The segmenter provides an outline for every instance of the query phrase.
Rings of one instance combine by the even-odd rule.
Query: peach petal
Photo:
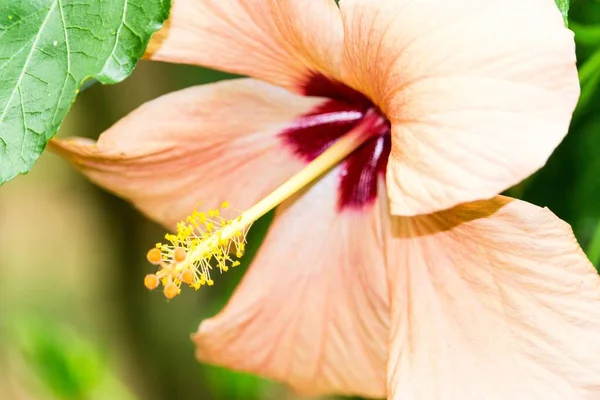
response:
[[[600,278],[574,238],[570,227],[549,211],[521,201],[499,196],[491,200],[470,203],[439,213],[417,217],[393,217],[386,246],[391,304],[391,343],[388,368],[389,399],[428,399],[503,399],[600,399]]]
[[[238,79],[195,87],[166,95],[143,105],[102,134],[97,143],[84,139],[52,140],[49,148],[72,161],[86,176],[99,185],[130,201],[151,218],[170,227],[185,217],[197,206],[201,210],[215,207],[225,200],[238,209],[246,209],[278,186],[305,165],[285,148],[282,140],[277,137],[295,118],[321,104],[324,100],[299,96],[277,87],[251,79]]]
[[[392,147],[387,176],[388,190],[393,214],[411,216],[446,209],[464,202],[489,198],[520,181],[541,167],[566,134],[579,93],[573,36],[564,26],[561,15],[552,0],[523,0],[508,2],[501,0],[424,0],[382,0],[374,1],[344,0],[340,4],[345,27],[345,42],[342,60],[342,75],[344,82],[369,96],[389,118],[392,124]]]
[[[170,18],[165,27],[154,35],[148,47],[146,57],[153,60],[200,65],[233,73],[250,76],[297,91],[313,72],[317,71],[326,75],[335,76],[339,67],[343,37],[343,30],[338,8],[333,0],[312,0],[308,2],[300,2],[292,0],[249,1],[235,0],[206,0],[202,1],[174,0]]]
[[[288,200],[278,209],[275,219],[257,256],[226,308],[217,316],[202,322],[194,339],[199,360],[254,373],[287,383],[300,392],[313,395],[326,393],[351,394],[373,397],[385,397],[385,363],[389,309],[381,237],[381,222],[375,206],[368,211],[337,213],[338,169],[334,171],[306,191]]]

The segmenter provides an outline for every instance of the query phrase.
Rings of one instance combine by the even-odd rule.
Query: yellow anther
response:
[[[160,282],[158,277],[154,274],[148,274],[144,279],[144,284],[147,289],[152,290],[156,289],[159,286]]]
[[[174,298],[180,291],[180,285],[184,284],[196,289],[206,285],[213,286],[214,282],[210,276],[211,270],[216,267],[222,272],[227,272],[232,266],[239,265],[231,257],[231,253],[241,252],[240,245],[244,245],[246,231],[250,224],[246,221],[242,224],[236,223],[237,219],[229,219],[222,216],[219,210],[211,209],[208,213],[211,220],[206,219],[206,214],[194,210],[184,221],[177,224],[177,231],[173,234],[164,235],[169,243],[165,244],[160,243],[151,251],[155,255],[152,259],[160,265],[160,269],[156,274],[156,286],[162,283],[166,298]]]
[[[187,269],[183,271],[180,277],[181,281],[186,284],[190,285],[194,284],[195,278],[195,276],[192,270],[188,269]]]
[[[240,251],[238,251],[237,250],[236,255],[237,258],[241,258],[243,255],[244,254]]]
[[[156,265],[160,264],[160,263],[162,259],[162,254],[161,250],[155,247],[155,248],[150,249],[147,254],[147,260],[152,264]]]
[[[180,291],[179,287],[173,283],[169,283],[164,287],[164,291],[163,292],[165,296],[167,299],[171,299],[178,295]]]
[[[187,253],[185,249],[181,247],[178,247],[174,249],[173,254],[173,259],[177,262],[179,263],[185,261],[186,257],[187,257]]]
[[[233,268],[234,267],[239,266],[241,264],[239,260],[238,262],[237,260],[235,261],[231,264]]]
[[[225,201],[223,203],[222,201],[221,208],[224,209],[225,209],[229,207],[229,202]]]

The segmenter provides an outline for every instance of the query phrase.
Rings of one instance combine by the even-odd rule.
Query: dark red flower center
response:
[[[361,209],[372,204],[377,196],[378,181],[381,175],[385,175],[386,168],[391,146],[390,125],[387,119],[372,102],[363,95],[343,84],[331,80],[321,75],[314,75],[304,86],[304,95],[323,97],[329,99],[318,107],[300,117],[281,134],[286,144],[290,146],[294,153],[307,162],[312,161],[336,141],[354,129],[362,129],[369,139],[343,161],[339,169],[338,210]]]

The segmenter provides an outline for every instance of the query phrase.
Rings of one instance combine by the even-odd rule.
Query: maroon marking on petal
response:
[[[330,99],[306,114],[296,119],[280,136],[293,152],[307,162],[314,160],[337,140],[360,124],[365,134],[373,137],[351,154],[341,165],[338,192],[338,211],[363,209],[365,206],[372,205],[377,196],[379,175],[385,173],[391,146],[390,123],[376,106],[362,94],[341,83],[332,80],[322,75],[314,74],[303,86],[303,93],[308,96],[326,97]]]
[[[295,151],[293,152],[308,162],[312,161],[334,143],[338,139],[351,130],[364,116],[364,111],[347,103],[333,100],[329,100],[310,112],[298,118],[284,131],[280,134],[288,145]]]
[[[387,163],[391,148],[391,135],[387,132],[370,140],[365,143],[350,156],[344,163],[341,168],[339,189],[338,196],[338,210],[357,209],[362,209],[364,206],[372,204],[376,198],[378,193],[378,180],[381,175],[385,176]]]
[[[361,93],[349,87],[342,83],[332,80],[321,74],[313,74],[304,84],[302,87],[302,93],[307,96],[325,97],[328,98],[349,103],[362,108],[366,109],[372,106],[372,102],[365,96]]]

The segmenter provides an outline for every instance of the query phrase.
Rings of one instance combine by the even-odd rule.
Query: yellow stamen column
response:
[[[245,234],[251,224],[297,192],[318,178],[346,158],[370,137],[362,129],[357,129],[342,137],[295,175],[253,206],[240,214],[236,219],[226,219],[220,216],[219,210],[210,210],[208,215],[196,211],[182,223],[178,224],[177,235],[166,235],[171,245],[157,244],[157,248],[151,249],[148,253],[148,259],[152,264],[161,265],[162,270],[146,277],[146,288],[153,289],[157,287],[154,277],[163,278],[163,284],[170,286],[174,284],[178,287],[183,283],[187,284],[196,289],[205,284],[212,285],[209,272],[214,262],[221,271],[226,271],[229,266],[236,266],[240,263],[230,257],[232,253],[239,258],[243,254],[245,245]],[[227,208],[229,203],[223,203],[222,208]],[[168,298],[174,297],[173,293],[169,292]],[[168,279],[163,277],[168,275]]]

